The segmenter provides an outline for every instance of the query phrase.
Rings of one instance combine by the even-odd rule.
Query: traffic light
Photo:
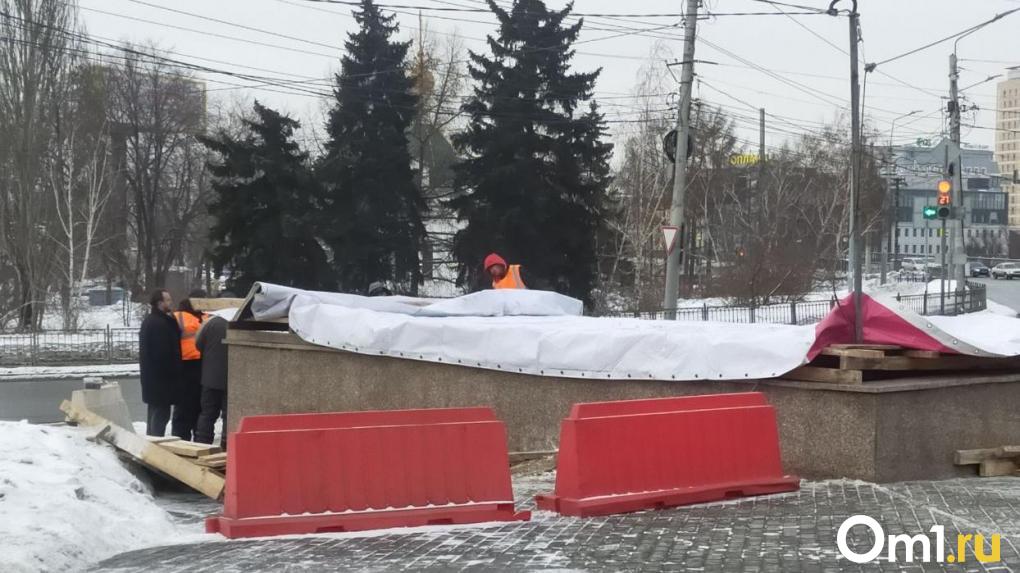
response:
[[[938,210],[935,206],[924,206],[922,210],[922,214],[924,219],[931,220],[936,219]]]
[[[937,217],[940,219],[948,219],[951,215],[951,200],[952,182],[947,179],[938,180],[937,187],[938,196],[937,194]]]
[[[948,180],[945,179],[938,181],[937,186],[938,195],[937,204],[940,206],[946,206],[951,205],[951,198],[950,193],[952,189],[952,183]]]

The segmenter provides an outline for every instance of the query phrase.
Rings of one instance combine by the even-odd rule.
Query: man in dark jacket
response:
[[[147,433],[152,436],[164,436],[170,417],[175,394],[180,383],[181,367],[180,330],[171,313],[173,303],[170,295],[166,290],[160,289],[153,292],[150,298],[150,312],[144,320],[139,331],[139,352],[140,374],[143,401],[147,406]]]
[[[195,441],[210,444],[214,441],[214,426],[217,419],[222,415],[225,423],[221,437],[221,447],[226,450],[227,375],[227,347],[223,342],[227,332],[228,321],[220,316],[213,315],[204,322],[198,332],[195,343],[202,356],[201,379],[201,408],[195,432]]]

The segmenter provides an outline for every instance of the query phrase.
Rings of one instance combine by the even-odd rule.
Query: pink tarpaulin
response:
[[[927,317],[919,315],[891,300],[879,300],[862,293],[861,297],[862,321],[862,343],[895,345],[912,349],[981,356],[1007,356],[1020,354],[1020,344],[1009,344],[1013,339],[1020,343],[1020,320],[981,313],[951,317]],[[854,343],[854,312],[852,295],[847,295],[816,327],[815,340],[807,357],[813,360],[826,346]],[[995,344],[987,344],[988,333],[993,337]],[[982,334],[974,337],[974,331]],[[964,338],[961,333],[971,335]]]

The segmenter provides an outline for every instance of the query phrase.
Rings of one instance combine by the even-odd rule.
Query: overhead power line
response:
[[[169,12],[188,16],[232,27],[260,33],[317,46],[333,49],[339,49],[339,46],[328,44],[293,36],[283,34],[269,30],[245,25],[225,20],[202,15],[187,11],[172,8],[139,0],[127,0],[128,2]]]
[[[970,33],[993,23],[1020,10],[1020,8],[1016,8],[996,15],[990,19],[961,31],[900,54],[875,63],[866,64],[866,71],[874,70],[878,66],[906,57],[947,41]]]
[[[488,8],[477,8],[445,6],[441,7],[436,6],[399,4],[384,4],[376,3],[377,7],[385,9],[396,10],[402,9],[409,10],[419,10],[437,12],[470,13],[492,13]],[[684,13],[596,13],[572,12],[571,15],[579,17],[624,18],[684,18]],[[353,6],[361,6],[361,2],[357,0],[302,0],[307,2]],[[774,15],[770,12],[732,12],[728,13],[712,13],[712,16],[751,16]],[[809,8],[806,12],[797,12],[802,15],[813,15],[824,14],[824,11]]]

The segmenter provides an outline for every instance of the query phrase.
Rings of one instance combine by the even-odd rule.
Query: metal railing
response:
[[[798,301],[757,306],[741,305],[686,307],[675,310],[677,320],[801,325],[820,322],[838,302],[833,298],[828,300],[810,301]],[[956,315],[984,310],[987,305],[987,291],[985,285],[967,281],[967,288],[963,294],[947,291],[944,302],[939,292],[932,292],[908,295],[896,295],[896,300],[914,312],[924,315]],[[628,317],[652,320],[665,320],[669,311],[661,310],[644,311],[612,312],[599,315],[609,317]]]
[[[25,366],[44,366],[131,363],[138,361],[138,329],[112,328],[102,329],[86,329],[74,331],[39,331],[9,334],[0,334],[0,367]]]
[[[930,292],[913,295],[897,295],[896,300],[911,310],[922,315],[943,315],[952,316],[981,311],[987,307],[987,287],[983,284],[967,281],[966,288],[962,294],[955,291],[947,290],[944,298],[940,292]]]
[[[677,320],[688,321],[704,321],[740,323],[789,324],[811,324],[822,320],[836,304],[836,299],[813,301],[799,301],[757,306],[743,305],[711,306],[706,304],[699,307],[688,307],[680,308],[675,311]],[[665,320],[669,311],[661,310],[645,311],[611,312],[600,315],[610,317],[628,317],[652,320]]]

